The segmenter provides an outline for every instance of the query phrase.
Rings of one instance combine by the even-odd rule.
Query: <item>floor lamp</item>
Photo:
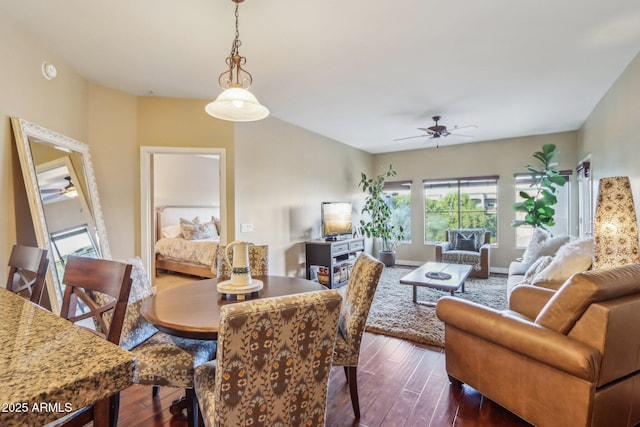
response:
[[[610,268],[630,264],[640,263],[640,255],[637,222],[630,182],[628,177],[608,177],[599,180],[599,185],[594,225],[594,234],[595,244],[594,248],[593,269]]]

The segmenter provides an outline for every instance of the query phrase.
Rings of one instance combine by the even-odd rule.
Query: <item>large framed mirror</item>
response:
[[[11,119],[38,246],[48,249],[50,262],[47,277],[47,290],[53,313],[58,313],[62,297],[62,280],[66,258],[69,254],[109,259],[111,256],[88,145],[22,119],[15,117]]]

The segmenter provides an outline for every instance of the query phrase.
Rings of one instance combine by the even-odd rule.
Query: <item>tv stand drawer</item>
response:
[[[337,254],[349,251],[350,244],[346,242],[344,243],[337,243],[332,245],[331,250],[332,254]]]
[[[349,245],[349,249],[350,251],[359,250],[363,250],[364,248],[364,241],[363,239],[359,239],[348,243],[350,244]]]

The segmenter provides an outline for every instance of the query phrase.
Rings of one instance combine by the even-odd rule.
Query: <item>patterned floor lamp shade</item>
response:
[[[594,236],[595,240],[593,269],[609,268],[629,264],[640,263],[640,253],[636,215],[629,177],[610,177],[600,179],[594,225]]]

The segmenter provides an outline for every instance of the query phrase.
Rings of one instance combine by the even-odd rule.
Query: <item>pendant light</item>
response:
[[[239,37],[238,20],[239,16],[238,9],[239,3],[245,0],[230,0],[236,3],[235,12],[235,37],[233,41],[231,51],[226,60],[229,69],[220,74],[218,81],[219,86],[224,90],[216,100],[210,103],[205,107],[205,111],[210,115],[219,119],[239,122],[260,120],[268,116],[269,111],[265,106],[261,105],[253,94],[249,92],[252,82],[252,75],[242,67],[246,62],[246,58],[240,55],[238,51],[241,44]]]

